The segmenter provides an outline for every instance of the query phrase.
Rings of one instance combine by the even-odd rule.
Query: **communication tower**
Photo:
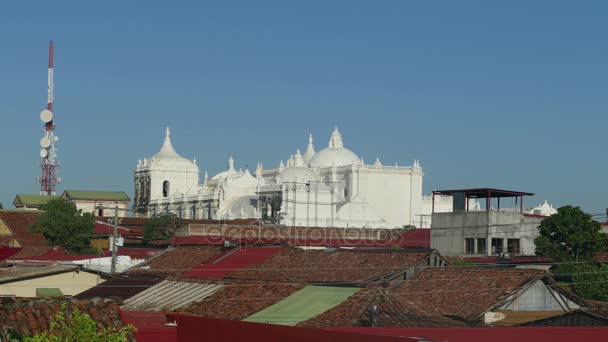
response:
[[[54,93],[53,71],[54,63],[54,44],[52,40],[49,45],[48,76],[47,108],[40,113],[40,118],[44,124],[44,131],[43,136],[40,141],[41,148],[40,153],[41,160],[40,164],[41,170],[41,174],[37,180],[41,187],[40,195],[55,195],[56,188],[56,184],[60,182],[60,178],[57,177],[57,169],[59,166],[56,153],[57,152],[56,145],[58,138],[54,133],[55,127],[53,107]]]

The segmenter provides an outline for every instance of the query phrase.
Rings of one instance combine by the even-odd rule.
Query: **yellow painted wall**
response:
[[[0,219],[0,235],[11,235],[12,233],[5,223]]]
[[[90,241],[90,243],[91,247],[95,248],[98,251],[102,249],[105,249],[109,248],[109,240],[107,239],[99,239],[95,238]]]
[[[64,295],[75,295],[95,286],[105,281],[94,274],[87,272],[80,271],[79,273],[74,272],[70,272],[38,278],[22,281],[18,281],[0,285],[0,295],[13,295],[19,297],[36,297],[36,288],[59,288]]]

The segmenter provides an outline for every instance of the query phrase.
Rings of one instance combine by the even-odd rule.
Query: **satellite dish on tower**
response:
[[[40,152],[40,157],[42,158],[46,158],[48,155],[48,151],[45,149],[41,149]]]
[[[40,141],[40,144],[42,148],[49,148],[51,144],[51,140],[47,137],[43,137]]]
[[[50,110],[46,109],[40,113],[40,119],[45,123],[51,122],[53,118],[53,114]]]

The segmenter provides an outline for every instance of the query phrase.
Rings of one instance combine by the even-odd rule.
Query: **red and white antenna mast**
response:
[[[56,175],[59,164],[56,153],[56,145],[58,138],[54,133],[55,128],[53,108],[54,92],[53,70],[54,66],[54,44],[52,40],[49,45],[48,80],[47,108],[41,112],[40,117],[44,124],[44,134],[40,141],[41,148],[40,153],[41,160],[40,164],[41,168],[41,174],[38,178],[41,188],[40,193],[43,195],[55,195],[56,185],[60,180]]]

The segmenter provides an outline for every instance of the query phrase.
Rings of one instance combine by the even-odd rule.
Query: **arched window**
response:
[[[163,184],[162,193],[163,191],[163,197],[169,197],[170,190],[169,185],[170,187],[169,181],[164,181]]]

